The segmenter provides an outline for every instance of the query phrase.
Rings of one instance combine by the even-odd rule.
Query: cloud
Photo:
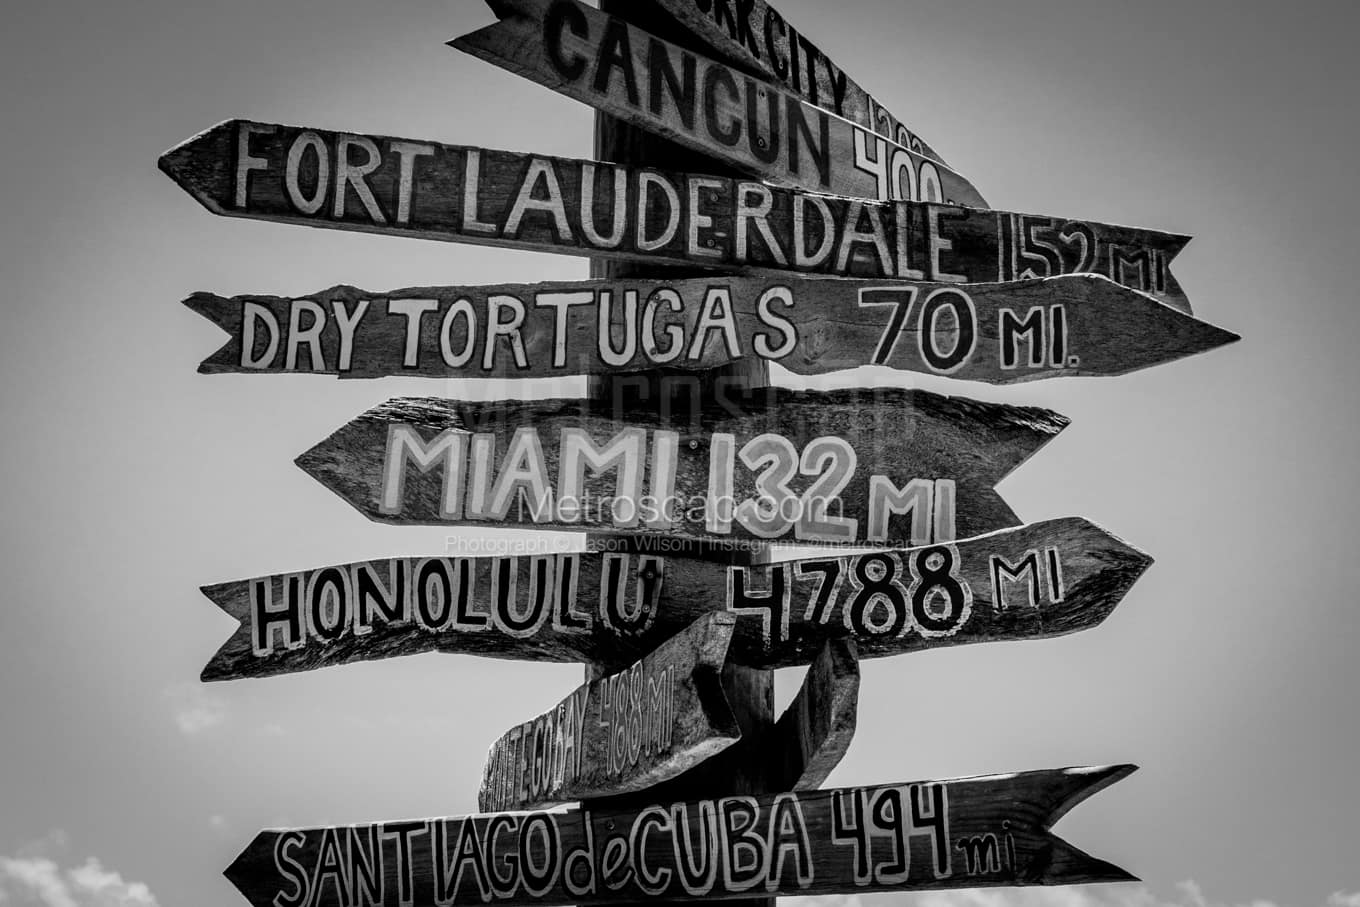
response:
[[[1349,893],[1341,891],[1337,891],[1330,895],[1327,902],[1327,907],[1360,907],[1360,892]]]
[[[60,873],[58,866],[54,861],[41,857],[17,858],[2,857],[0,861],[0,890],[4,890],[8,896],[12,882],[17,895],[27,893],[34,903],[50,907],[78,907]]]
[[[53,829],[40,838],[31,841],[18,849],[12,856],[16,858],[23,858],[44,857],[54,859],[69,852],[70,843],[68,834],[60,829]]]
[[[159,903],[146,884],[124,879],[120,873],[105,868],[97,858],[89,857],[83,864],[64,869],[56,858],[39,853],[54,849],[53,841],[64,842],[66,836],[58,834],[23,848],[16,856],[0,856],[0,902],[15,907],[159,907]]]
[[[171,706],[175,720],[181,732],[190,736],[197,735],[221,724],[226,720],[226,708],[223,701],[207,693],[199,683],[182,683],[170,687],[165,690],[164,696]]]
[[[104,869],[97,859],[91,857],[84,865],[69,871],[67,876],[74,890],[82,895],[81,902],[108,907],[158,907],[156,899],[144,883],[125,881],[119,873]]]

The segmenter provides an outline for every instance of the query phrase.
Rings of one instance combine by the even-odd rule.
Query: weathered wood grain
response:
[[[334,665],[434,651],[539,661],[630,664],[711,611],[738,614],[729,661],[758,669],[809,665],[830,638],[851,637],[862,659],[963,644],[1054,637],[1101,624],[1151,562],[1151,558],[1085,520],[1068,517],[946,544],[744,567],[670,556],[662,538],[652,554],[594,552],[495,558],[429,557],[369,561],[204,586],[202,592],[239,624],[201,673],[209,681],[294,673]]]
[[[1049,830],[1070,808],[1135,771],[1132,765],[1076,768],[810,792],[725,797],[620,809],[586,808],[557,812],[510,813],[344,827],[262,831],[224,873],[255,907],[365,907],[374,903],[429,907],[495,902],[550,905],[615,903],[650,898],[676,900],[739,898],[754,895],[806,895],[1135,881],[1124,869],[1084,853]]]
[[[497,524],[551,527],[574,530],[638,530],[679,537],[914,544],[969,536],[1020,523],[993,486],[1065,427],[1068,420],[1049,410],[993,404],[895,388],[817,392],[769,388],[734,392],[694,410],[699,425],[676,425],[665,406],[628,401],[562,400],[469,403],[433,398],[398,398],[363,414],[296,459],[300,467],[370,519],[397,524]]]
[[[763,747],[766,757],[777,762],[778,790],[815,790],[820,788],[848,750],[856,729],[860,675],[856,645],[851,637],[828,639],[814,660],[798,693],[775,725],[767,745]]]
[[[479,794],[479,809],[483,812],[532,809],[645,789],[682,773],[732,745],[742,736],[719,682],[737,617],[729,612],[713,612],[703,616],[629,668],[582,685],[554,709],[509,731],[492,745]]]
[[[876,202],[816,195],[750,181],[394,138],[234,120],[224,122],[161,155],[160,168],[207,209],[219,215],[367,232],[709,268],[739,268],[753,272],[978,283],[1086,273],[1102,274],[1187,312],[1190,304],[1168,267],[1189,237],[1075,220],[912,202]]]
[[[855,81],[839,63],[835,61],[765,0],[652,0],[683,25],[719,58],[728,60],[749,71],[773,79],[815,106],[821,107],[938,162],[945,163],[944,159]]]
[[[388,376],[527,378],[609,374],[656,368],[699,371],[730,365],[776,362],[797,374],[816,375],[868,365],[998,384],[1057,377],[1121,375],[1235,342],[1238,336],[1098,275],[1075,275],[1038,280],[965,286],[928,282],[744,276],[649,280],[640,278],[530,284],[424,287],[372,292],[343,285],[297,297],[195,293],[183,302],[230,334],[228,342],[199,366],[202,373],[304,373],[356,378]]]
[[[448,42],[456,48],[777,185],[858,198],[919,200],[982,208],[988,203],[968,180],[945,165],[803,100],[796,94],[672,43],[576,0],[488,0],[500,22]]]

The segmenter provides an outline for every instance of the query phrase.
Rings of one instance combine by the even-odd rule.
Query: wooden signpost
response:
[[[1066,418],[1047,410],[991,404],[925,392],[890,389],[802,392],[769,388],[742,391],[692,410],[699,424],[677,425],[669,408],[652,402],[555,400],[470,403],[434,398],[398,398],[366,412],[299,457],[299,466],[370,519],[396,524],[461,525],[495,523],[586,530],[634,530],[695,539],[785,540],[809,543],[922,543],[971,536],[1020,523],[993,486],[1066,426]]]
[[[662,367],[700,371],[743,362],[775,362],[797,374],[814,375],[869,365],[999,384],[1055,377],[1119,375],[1198,353],[1235,341],[1238,337],[1101,276],[1078,275],[1000,284],[965,285],[911,281],[870,281],[790,276],[781,278],[720,277],[665,280],[625,279],[551,283],[409,288],[377,293],[341,286],[299,297],[191,295],[184,304],[225,329],[230,340],[199,367],[203,373],[305,373],[357,378],[387,376],[513,378],[600,375]]]
[[[678,778],[640,793],[581,802],[582,808],[620,810],[649,807],[656,803],[739,795],[758,795],[772,790],[769,761],[750,744],[769,735],[775,720],[773,671],[728,664],[719,679],[737,717],[748,745],[732,747]],[[677,172],[703,172],[722,177],[739,177],[737,170],[596,109],[592,157],[632,168],[664,169]],[[665,405],[665,398],[674,398],[677,376],[656,368],[644,373],[591,376],[587,381],[586,396],[596,400],[617,400],[629,393]],[[591,257],[589,274],[593,278],[723,277],[738,274],[737,270],[672,266],[644,260]],[[700,399],[714,400],[730,388],[768,387],[771,371],[767,362],[750,359],[700,374],[698,384]],[[684,33],[659,23],[656,6],[623,0],[599,0],[600,10],[672,41]],[[694,425],[703,403],[698,399],[676,418],[679,423]],[[609,668],[611,660],[586,664],[587,679]],[[748,899],[748,907],[775,907],[773,898]],[[610,540],[633,546],[635,539],[624,535]],[[626,902],[620,907],[649,907],[644,901],[633,905]],[[763,555],[758,548],[752,556],[758,559]]]
[[[945,165],[809,103],[793,93],[671,43],[576,0],[491,0],[490,6],[502,21],[449,42],[452,46],[771,183],[835,195],[886,200],[918,200],[985,208],[987,203],[969,181]]]
[[[1151,563],[1151,558],[1083,519],[1066,517],[951,543],[737,567],[665,554],[590,552],[491,558],[437,557],[367,561],[205,586],[202,592],[240,624],[203,670],[204,681],[269,676],[347,663],[435,651],[548,662],[627,663],[641,658],[712,610],[744,616],[733,631],[729,655],[735,663],[761,669],[811,664],[828,639],[850,635],[863,659],[954,645],[1053,637],[1099,625]]]
[[[945,160],[855,81],[816,44],[764,0],[655,0],[655,5],[664,10],[720,58],[724,58],[749,71],[785,86],[813,105],[828,110],[941,164]]]
[[[881,280],[986,283],[1084,273],[1101,274],[1188,313],[1189,303],[1168,267],[1189,237],[1085,221],[904,201],[890,202],[823,196],[749,181],[378,136],[233,120],[223,122],[162,155],[160,168],[212,213],[276,222],[703,268],[739,268],[751,274],[802,273]]]
[[[200,372],[493,378],[589,376],[588,399],[485,402],[402,397],[368,411],[298,458],[298,465],[370,519],[394,524],[505,525],[586,531],[590,551],[541,550],[514,557],[430,556],[368,561],[204,586],[202,592],[238,623],[202,671],[203,681],[269,676],[430,651],[587,665],[587,683],[492,744],[479,795],[483,816],[261,832],[225,873],[256,907],[430,907],[748,901],[771,907],[775,897],[1132,880],[1124,870],[1081,852],[1048,830],[1069,808],[1134,771],[1129,765],[820,790],[855,734],[860,660],[961,644],[1052,638],[1100,624],[1152,562],[1148,556],[1080,517],[1022,525],[994,486],[1068,424],[1055,412],[889,388],[804,393],[768,387],[771,362],[806,376],[871,366],[998,384],[1076,375],[1119,375],[1216,348],[1238,337],[1197,319],[1169,266],[1189,237],[1088,221],[989,210],[976,190],[764,0],[507,0],[487,0],[500,21],[449,43],[596,108],[595,161],[242,120],[225,121],[160,156],[160,168],[210,212],[232,217],[591,257],[590,282],[419,287],[373,293],[342,285],[303,297],[193,295],[184,302],[229,334]],[[774,721],[772,670],[811,665],[788,711]],[[772,542],[869,549],[771,563]],[[571,811],[527,811],[580,800]]]
[[[738,617],[730,612],[713,611],[698,618],[693,624],[626,670],[583,684],[552,710],[509,731],[492,745],[479,796],[479,808],[482,812],[531,809],[644,789],[673,777],[737,742],[741,733],[718,680]]]
[[[1133,765],[1052,770],[961,779],[695,800],[632,808],[582,808],[559,812],[521,812],[343,827],[260,832],[225,873],[255,907],[357,907],[379,904],[438,907],[496,902],[543,905],[591,905],[656,899],[690,901],[773,895],[861,894],[1002,886],[1078,884],[1136,880],[1121,868],[1083,853],[1048,829],[1075,805],[1133,772]]]

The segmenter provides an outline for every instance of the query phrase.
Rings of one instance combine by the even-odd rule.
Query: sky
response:
[[[580,382],[512,388],[490,383],[196,375],[197,363],[219,345],[219,331],[178,303],[191,292],[292,294],[346,283],[368,288],[585,278],[584,259],[213,218],[156,170],[159,153],[230,116],[586,158],[592,119],[585,106],[446,48],[444,42],[493,18],[473,0],[237,0],[231,3],[56,0],[10,7],[0,37],[0,198],[3,542],[0,546],[0,905],[22,907],[227,907],[245,902],[219,874],[259,829],[471,813],[487,746],[505,730],[553,705],[580,681],[580,667],[427,655],[205,687],[196,677],[233,624],[196,590],[204,584],[353,560],[443,552],[456,531],[371,524],[293,466],[292,459],[362,411],[396,395],[571,395]],[[1057,380],[1004,388],[864,370],[818,381],[819,388],[882,382],[1059,410],[1073,425],[1000,487],[1026,521],[1083,515],[1152,554],[1158,561],[1103,626],[1062,639],[965,647],[866,662],[856,740],[827,783],[842,786],[1127,761],[1142,770],[1079,807],[1057,826],[1063,838],[1142,877],[1141,886],[864,898],[927,907],[1360,907],[1360,814],[1356,523],[1360,312],[1353,287],[1358,13],[1346,2],[963,0],[931,5],[874,0],[779,0],[779,9],[1001,208],[1194,234],[1173,268],[1199,315],[1244,336],[1236,346],[1122,378]],[[778,674],[781,704],[802,680],[792,669]]]

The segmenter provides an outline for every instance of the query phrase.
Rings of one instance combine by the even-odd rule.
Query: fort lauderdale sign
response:
[[[1099,274],[1188,312],[1189,303],[1168,267],[1189,237],[1060,217],[1045,217],[910,201],[887,202],[825,196],[748,181],[381,136],[234,120],[223,122],[162,155],[160,168],[211,212],[232,217],[590,256],[781,274],[794,273],[961,283],[990,283],[1073,274]]]

